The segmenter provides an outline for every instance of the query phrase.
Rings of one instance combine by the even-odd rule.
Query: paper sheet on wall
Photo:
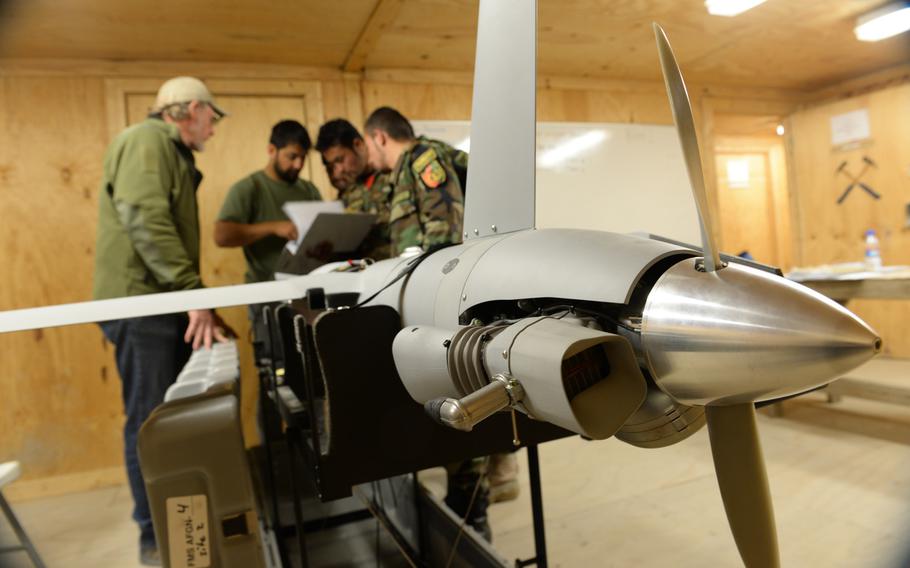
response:
[[[331,201],[327,202],[319,201],[300,201],[298,202],[288,202],[283,205],[283,210],[291,221],[296,225],[298,233],[298,238],[294,241],[288,241],[286,247],[292,254],[296,254],[298,248],[304,237],[318,214],[323,212],[332,213],[341,213],[345,210],[341,201]]]
[[[868,139],[871,135],[868,109],[863,108],[853,111],[833,116],[830,118],[831,132],[831,141],[832,145],[836,146]]]

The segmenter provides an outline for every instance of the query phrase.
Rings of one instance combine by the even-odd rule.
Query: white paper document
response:
[[[863,108],[857,110],[833,116],[830,119],[831,133],[831,141],[832,145],[837,146],[849,143],[868,139],[871,135],[868,109]]]
[[[299,201],[297,202],[288,202],[283,205],[283,209],[287,216],[297,226],[298,238],[294,241],[288,241],[286,247],[292,254],[296,254],[298,247],[319,213],[341,213],[345,210],[341,201]]]

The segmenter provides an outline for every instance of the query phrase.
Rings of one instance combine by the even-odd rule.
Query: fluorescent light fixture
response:
[[[765,2],[765,0],[705,0],[705,5],[709,13],[715,15],[732,17],[751,9]]]
[[[555,168],[564,162],[597,145],[606,139],[607,135],[606,131],[600,130],[593,130],[583,134],[569,139],[555,146],[544,153],[539,160],[539,165],[544,168]]]
[[[470,149],[470,136],[468,136],[455,145],[456,149],[469,153]]]
[[[781,123],[776,126],[776,134],[779,136],[783,136],[785,133],[785,129],[784,125]]]
[[[910,30],[910,2],[903,1],[899,2],[893,2],[857,18],[857,25],[854,30],[857,39],[861,41],[878,41]]]

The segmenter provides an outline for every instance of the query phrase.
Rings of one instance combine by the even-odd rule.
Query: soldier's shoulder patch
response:
[[[434,160],[423,168],[419,174],[421,179],[426,186],[431,189],[434,189],[442,184],[446,181],[446,172],[438,160]]]
[[[431,162],[438,160],[438,155],[435,149],[429,146],[423,145],[416,145],[413,150],[413,154],[412,169],[414,173],[419,175]]]

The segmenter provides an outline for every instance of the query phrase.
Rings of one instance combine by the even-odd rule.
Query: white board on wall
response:
[[[536,225],[542,228],[584,228],[623,233],[648,232],[694,244],[700,244],[698,219],[676,131],[672,126],[604,123],[537,123]],[[413,121],[416,133],[464,148],[469,146],[470,123],[466,121]]]

